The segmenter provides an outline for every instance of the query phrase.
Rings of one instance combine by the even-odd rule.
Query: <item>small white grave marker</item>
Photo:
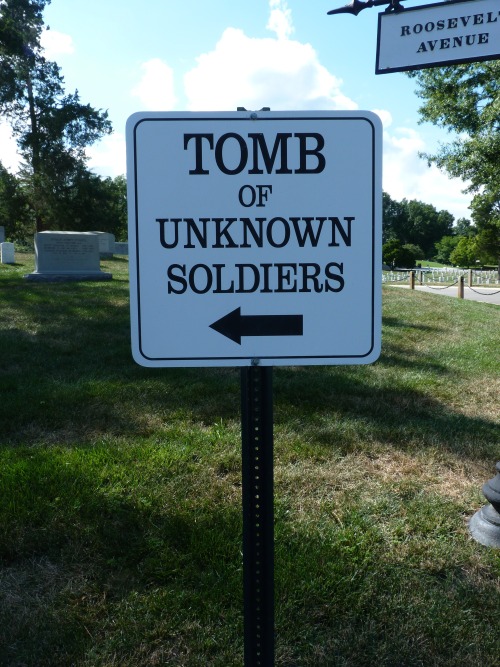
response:
[[[15,264],[15,254],[14,243],[6,242],[2,242],[0,245],[0,263],[5,264]]]
[[[115,249],[115,237],[112,233],[96,231],[92,233],[97,234],[98,238],[100,258],[104,259],[108,259],[112,257],[114,253]]]

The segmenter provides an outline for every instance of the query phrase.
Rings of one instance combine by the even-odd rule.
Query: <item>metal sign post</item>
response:
[[[274,519],[273,496],[273,412],[272,389],[272,367],[251,366],[241,370],[242,476],[243,536],[244,643],[244,667],[272,667],[274,663]]]

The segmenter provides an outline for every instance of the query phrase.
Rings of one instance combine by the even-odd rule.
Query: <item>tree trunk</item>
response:
[[[36,231],[38,232],[43,231],[43,218],[41,212],[41,204],[42,193],[40,185],[41,168],[40,147],[38,127],[32,81],[30,72],[27,73],[27,85],[29,109],[31,128],[31,135],[32,163],[31,163],[33,178],[33,206],[34,210]]]

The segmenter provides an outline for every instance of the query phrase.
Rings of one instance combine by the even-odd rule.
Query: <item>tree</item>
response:
[[[58,224],[54,223],[54,229],[70,229],[76,231],[105,231],[113,233],[117,240],[127,240],[127,205],[125,176],[113,178],[102,178],[83,168],[73,175],[73,187],[68,189],[54,200],[50,215]],[[29,212],[29,200],[31,195],[25,191],[29,185],[22,178],[8,172],[0,163],[0,225],[5,226],[8,238],[24,245],[30,244],[33,232],[32,221]]]
[[[391,239],[384,244],[383,243],[382,252],[383,263],[393,268],[397,267],[406,268],[414,268],[416,261],[416,259],[412,248],[404,245],[397,239]]]
[[[383,193],[383,243],[395,238],[403,245],[407,244],[418,246],[423,252],[423,257],[430,257],[433,253],[435,243],[441,239],[444,235],[451,234],[454,220],[454,216],[445,210],[438,212],[434,206],[415,200],[404,199],[400,202],[393,201],[388,194]]]
[[[422,121],[429,121],[454,133],[453,139],[447,144],[443,145],[435,155],[426,155],[428,162],[433,163],[453,177],[457,177],[467,182],[466,191],[474,194],[471,207],[473,220],[477,227],[482,252],[492,257],[500,258],[500,148],[500,61],[486,62],[427,69],[408,74],[418,83],[417,94],[424,102],[420,109]]]
[[[127,184],[125,176],[121,175],[113,179],[109,178],[105,179],[104,184],[107,194],[108,207],[105,211],[106,218],[113,220],[114,224],[112,232],[115,236],[117,241],[126,241],[128,237],[128,219],[127,196]]]
[[[424,259],[425,255],[422,249],[416,244],[409,243],[402,245],[403,249],[411,254],[415,262]]]
[[[14,55],[23,56],[28,48],[32,50],[39,45],[40,36],[43,28],[43,11],[46,5],[50,4],[51,0],[2,0],[0,7],[0,55]]]
[[[10,240],[25,243],[30,232],[32,232],[27,202],[21,187],[15,176],[9,173],[0,162],[0,225],[5,227],[6,237]]]
[[[454,220],[453,214],[443,210],[438,212],[434,206],[415,200],[411,200],[406,203],[408,214],[408,230],[404,242],[417,245],[421,247],[426,257],[430,256],[434,249],[434,244],[438,241],[445,235],[451,233]]]
[[[108,178],[103,179],[85,169],[81,169],[74,177],[74,186],[58,201],[59,211],[54,213],[60,221],[61,227],[66,229],[70,228],[75,231],[101,231],[113,233],[117,240],[127,240],[127,215],[126,182],[122,175],[114,179]]]
[[[475,237],[479,252],[481,253],[483,263],[493,263],[498,260],[500,271],[500,184],[497,192],[483,192],[474,197],[471,206],[473,217],[477,225],[477,233]]]
[[[442,237],[442,239],[435,244],[436,253],[434,257],[436,261],[445,264],[451,263],[450,256],[455,249],[461,237],[457,236],[446,235]]]
[[[20,177],[24,184],[37,231],[47,228],[56,228],[59,223],[60,201],[67,200],[76,189],[86,164],[85,148],[112,130],[106,114],[80,102],[78,91],[70,95],[65,94],[60,69],[56,63],[45,60],[40,43],[40,37],[43,26],[43,10],[50,0],[5,0],[1,5],[0,34],[0,109],[9,120],[24,162]]]
[[[476,242],[474,238],[466,237],[460,237],[456,247],[450,254],[450,260],[455,266],[467,267],[476,266],[478,259],[478,251]]]
[[[461,218],[456,221],[453,230],[454,234],[458,236],[466,236],[470,237],[475,236],[477,232],[476,228],[472,225],[471,221],[465,218]]]
[[[392,199],[388,193],[383,192],[383,231],[382,242],[385,243],[392,239],[399,239],[401,235],[402,231],[405,227],[407,218],[407,213],[404,203]]]

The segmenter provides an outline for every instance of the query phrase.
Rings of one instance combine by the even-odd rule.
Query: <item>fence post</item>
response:
[[[415,288],[415,271],[410,271],[410,289],[414,290]]]
[[[460,276],[458,286],[458,292],[457,297],[463,299],[464,297],[464,276]]]
[[[471,287],[473,286],[473,273],[472,269],[469,269],[468,274],[468,286]]]

